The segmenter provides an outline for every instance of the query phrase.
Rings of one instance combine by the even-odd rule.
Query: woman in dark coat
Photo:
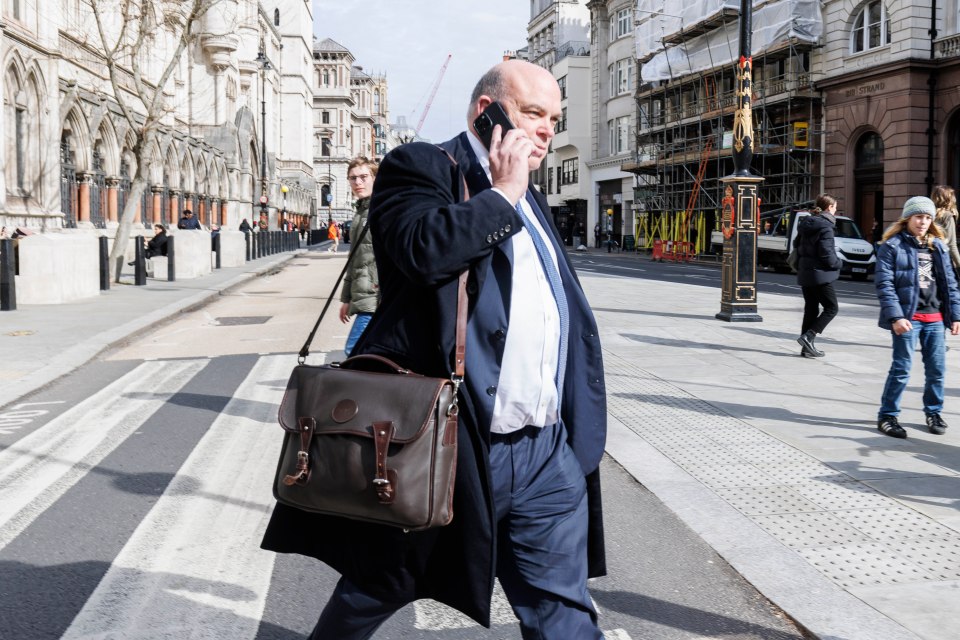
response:
[[[816,205],[810,215],[800,220],[795,244],[798,250],[799,260],[797,280],[802,289],[805,304],[801,332],[798,342],[802,348],[801,355],[810,358],[824,356],[824,352],[817,349],[814,341],[817,335],[822,333],[838,312],[838,305],[833,283],[838,278],[842,263],[835,249],[835,216],[838,201],[830,195],[822,194],[816,199]]]
[[[154,224],[155,236],[145,243],[145,257],[148,259],[158,255],[163,256],[167,256],[167,243],[168,237],[164,227],[160,224]]]

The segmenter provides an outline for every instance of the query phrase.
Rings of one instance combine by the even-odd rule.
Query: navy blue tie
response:
[[[550,285],[557,307],[560,323],[560,337],[556,381],[558,393],[558,405],[562,395],[568,344],[569,315],[567,301],[558,269],[547,248],[546,241],[531,222],[519,201],[515,207],[523,222],[532,240]]]

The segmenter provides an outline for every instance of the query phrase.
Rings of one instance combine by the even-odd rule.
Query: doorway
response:
[[[853,211],[848,213],[857,223],[869,241],[874,243],[878,242],[885,226],[884,215],[884,193],[883,140],[876,132],[867,132],[857,142],[855,153],[855,199]]]

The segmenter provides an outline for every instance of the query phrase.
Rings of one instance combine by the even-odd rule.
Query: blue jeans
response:
[[[369,323],[372,317],[373,313],[356,313],[354,320],[353,325],[346,341],[344,349],[346,356],[349,357],[359,339]]]
[[[918,339],[921,347],[925,377],[923,399],[924,413],[928,415],[939,414],[942,410],[944,399],[945,353],[944,325],[941,321],[931,322],[912,321],[912,329],[899,336],[891,332],[893,344],[893,358],[884,388],[878,417],[897,416],[900,412],[900,400],[909,380],[913,355]]]

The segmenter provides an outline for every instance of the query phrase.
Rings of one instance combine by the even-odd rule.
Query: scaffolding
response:
[[[638,39],[646,24],[660,25],[662,33],[656,45],[646,49],[638,42],[638,58],[644,83],[638,90],[637,160],[628,168],[636,175],[637,249],[651,249],[657,240],[673,249],[663,257],[684,260],[711,253],[711,232],[719,227],[723,185],[720,179],[733,173],[732,133],[735,102],[735,69],[736,37],[729,43],[730,33],[737,29],[738,12],[722,0],[701,0],[698,19],[686,25],[679,16],[656,18],[656,12],[638,27]],[[754,128],[753,172],[763,177],[759,192],[761,211],[801,207],[813,200],[821,163],[820,137],[815,128],[821,117],[821,99],[815,87],[810,60],[819,39],[819,26],[810,24],[810,8],[805,0],[754,2],[768,17],[753,59],[752,101]],[[804,29],[786,28],[799,22]]]

